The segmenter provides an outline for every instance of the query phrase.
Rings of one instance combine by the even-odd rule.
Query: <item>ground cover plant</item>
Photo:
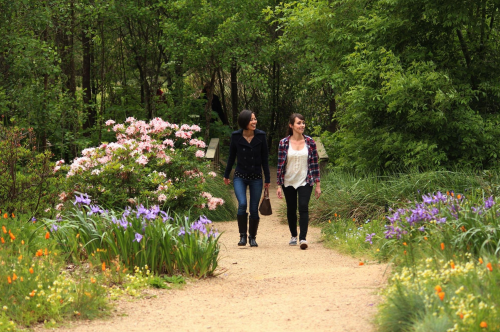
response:
[[[383,292],[384,298],[377,319],[380,331],[473,331],[496,330],[500,329],[500,316],[497,311],[499,296],[498,285],[500,278],[498,259],[500,248],[500,208],[491,192],[480,189],[472,189],[466,193],[453,191],[443,192],[438,191],[421,195],[420,199],[401,202],[392,209],[370,220],[349,220],[338,215],[328,222],[324,229],[325,235],[333,245],[365,258],[363,264],[372,260],[393,262],[393,272],[387,289]]]

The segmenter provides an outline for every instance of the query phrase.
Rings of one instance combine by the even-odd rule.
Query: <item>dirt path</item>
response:
[[[220,240],[222,245],[220,265],[224,272],[216,278],[191,282],[181,290],[161,291],[156,298],[129,302],[125,301],[119,303],[114,316],[109,320],[76,323],[68,331],[233,331],[373,331],[371,323],[379,298],[375,293],[382,283],[385,265],[369,265],[359,266],[358,260],[344,256],[322,246],[320,228],[310,228],[308,236],[309,248],[304,251],[288,245],[289,237],[288,226],[279,223],[277,214],[267,217],[262,217],[257,238],[259,248],[240,247],[236,245],[239,238],[236,222],[217,223],[218,229],[224,232]],[[271,189],[271,196],[274,212],[282,202],[276,198],[275,189]]]

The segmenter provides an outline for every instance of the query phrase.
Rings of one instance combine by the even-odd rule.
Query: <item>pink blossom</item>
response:
[[[62,167],[59,166],[55,166],[53,170],[54,174],[55,173]]]
[[[171,162],[171,158],[168,156],[167,156],[164,158],[167,164]]]
[[[125,131],[127,135],[133,135],[136,131],[136,127],[133,126],[129,126]]]
[[[216,177],[218,175],[214,172],[212,171],[207,174],[213,177]]]
[[[165,202],[167,198],[165,194],[162,194],[158,196],[158,201],[163,202],[164,200]]]
[[[125,122],[129,123],[133,123],[137,120],[133,117],[128,117],[125,121]]]
[[[55,209],[60,211],[62,208],[64,204],[63,203],[59,203],[61,204],[56,205]]]
[[[156,158],[161,159],[165,158],[166,156],[165,152],[164,151],[160,151],[156,154]]]
[[[114,126],[113,126],[112,130],[116,132],[119,130],[122,130],[126,127],[122,124],[118,124]]]
[[[205,148],[206,146],[205,142],[201,140],[195,139],[191,139],[189,142],[190,145],[194,145],[198,147],[199,148]]]
[[[87,148],[83,150],[81,151],[83,152],[81,152],[83,156],[87,156],[89,157],[95,154],[95,150],[97,149],[93,148]]]
[[[59,194],[59,200],[64,201],[66,199],[67,195],[65,192],[63,192]]]
[[[162,143],[166,146],[174,147],[174,143],[173,140],[169,139],[167,139]]]
[[[145,165],[148,163],[148,158],[146,156],[142,155],[137,159],[136,160],[136,161],[138,164]]]
[[[56,166],[60,166],[66,162],[64,160],[60,160],[56,162]]]
[[[200,132],[201,130],[201,128],[197,125],[192,125],[190,128],[191,131]]]
[[[201,195],[203,197],[208,199],[212,198],[212,195],[210,193],[206,192],[202,192]]]
[[[116,123],[115,121],[110,119],[111,120],[107,120],[105,123],[106,126],[110,126]]]
[[[198,150],[197,152],[196,150],[195,156],[198,158],[203,158],[205,155],[204,151],[200,150]]]

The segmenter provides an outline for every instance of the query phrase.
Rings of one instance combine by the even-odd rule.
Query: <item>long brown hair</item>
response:
[[[298,113],[294,113],[290,115],[289,120],[289,124],[293,126],[295,122],[295,118],[299,118],[300,120],[305,121],[305,120],[304,116]],[[287,136],[289,136],[293,135],[293,129],[288,126],[287,131]]]

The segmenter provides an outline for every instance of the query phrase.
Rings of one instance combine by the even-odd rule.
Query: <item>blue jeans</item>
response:
[[[239,177],[234,177],[233,181],[235,194],[238,202],[238,210],[237,214],[242,215],[246,214],[247,208],[247,195],[246,197],[247,185],[250,190],[250,208],[249,206],[250,217],[255,220],[259,219],[258,209],[261,196],[262,195],[263,181],[262,179],[248,180],[243,179]]]

